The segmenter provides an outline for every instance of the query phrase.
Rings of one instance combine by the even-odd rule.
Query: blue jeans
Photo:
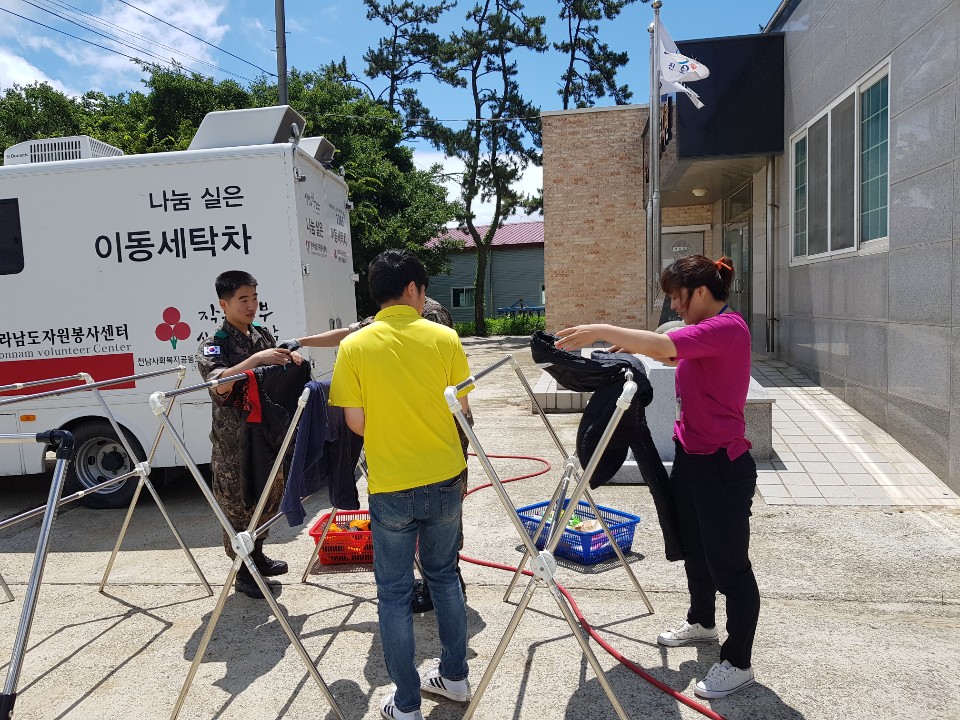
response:
[[[412,611],[413,567],[419,539],[419,559],[434,605],[441,647],[440,672],[445,679],[458,680],[468,677],[466,658],[467,635],[465,602],[456,570],[462,501],[460,475],[449,480],[403,491],[373,494],[369,498],[372,536],[374,545],[374,569],[378,598],[379,627],[387,671],[396,686],[395,706],[404,713],[421,708],[420,679],[416,667]]]

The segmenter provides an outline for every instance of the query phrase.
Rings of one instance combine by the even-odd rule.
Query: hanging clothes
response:
[[[300,421],[287,483],[280,509],[285,515],[290,526],[302,525],[306,514],[301,499],[327,488],[332,506],[341,510],[356,510],[360,508],[356,468],[363,445],[363,438],[350,430],[345,421],[343,408],[328,405],[327,400],[331,381],[326,380],[321,382],[311,381],[307,385],[311,392]]]
[[[650,490],[663,536],[666,558],[671,561],[684,560],[684,552],[677,532],[676,517],[668,486],[669,478],[657,451],[645,417],[644,407],[652,402],[653,392],[642,362],[632,354],[594,351],[589,358],[557,348],[555,336],[538,331],[531,337],[531,349],[533,360],[564,387],[577,392],[593,392],[592,396],[585,409],[577,433],[577,454],[583,468],[588,464],[613,414],[625,380],[624,371],[630,369],[638,389],[630,405],[617,426],[591,478],[590,484],[593,489],[609,481],[621,468],[626,458],[628,449],[632,450],[642,477]]]
[[[241,408],[241,420],[239,442],[241,488],[244,502],[248,508],[254,508],[263,491],[296,409],[298,399],[306,382],[310,380],[310,365],[305,362],[298,366],[294,364],[263,366],[245,372],[248,382],[235,384],[231,396],[237,391],[237,400]],[[282,479],[285,462],[281,467],[279,475]]]

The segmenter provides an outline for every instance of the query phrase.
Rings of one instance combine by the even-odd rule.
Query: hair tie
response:
[[[733,271],[733,268],[725,263],[721,260],[718,260],[714,263],[716,266],[719,273],[720,268],[725,268],[728,270]]]

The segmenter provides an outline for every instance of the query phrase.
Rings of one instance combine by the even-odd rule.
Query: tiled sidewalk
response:
[[[776,397],[773,412],[773,457],[771,462],[758,462],[758,488],[767,504],[790,505],[867,505],[960,507],[960,498],[891,436],[831,393],[816,385],[794,368],[780,361],[761,355],[753,357],[753,377]]]

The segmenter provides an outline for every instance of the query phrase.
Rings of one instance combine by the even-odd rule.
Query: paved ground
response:
[[[754,658],[758,686],[708,706],[730,720],[921,718],[957,720],[960,710],[960,512],[956,508],[909,504],[802,505],[790,473],[804,472],[813,487],[838,487],[818,481],[823,469],[802,463],[827,462],[852,489],[851,475],[889,476],[891,472],[846,473],[832,447],[881,443],[827,394],[772,363],[763,368],[797,384],[776,388],[779,467],[768,468],[754,507],[752,551],[763,602]],[[90,718],[168,718],[214,603],[202,590],[154,506],[146,501],[138,510],[105,596],[96,590],[124,513],[70,509],[59,517],[17,700],[17,719]],[[557,576],[607,641],[662,682],[693,698],[692,687],[718,657],[716,644],[666,650],[656,647],[655,634],[682,619],[686,602],[682,567],[665,561],[648,491],[642,486],[604,486],[593,493],[598,504],[640,514],[631,565],[656,608],[649,616],[621,567],[593,573],[561,568]],[[270,542],[271,553],[292,563],[278,600],[349,720],[377,718],[376,703],[388,690],[376,626],[375,590],[370,572],[325,572],[298,583],[312,546],[306,527],[275,527]],[[332,718],[324,699],[264,603],[232,595],[180,715],[184,718]],[[615,715],[550,595],[540,589],[523,618],[474,716],[482,720],[607,719]],[[549,498],[562,460],[511,372],[503,368],[483,382],[473,398],[479,434],[488,452],[543,457],[555,467],[549,474],[506,486],[515,507]],[[516,606],[502,603],[508,573],[467,563],[471,679],[478,684]],[[217,526],[195,487],[185,480],[165,488],[162,497],[216,591],[226,572]],[[465,508],[466,554],[496,562],[517,564],[518,537],[494,491],[472,493]],[[23,524],[0,534],[0,568],[17,600],[0,606],[0,658],[9,658],[37,536],[37,525]],[[611,685],[631,718],[691,719],[703,716],[640,680],[593,644]],[[829,437],[805,432],[809,420],[833,424],[848,441],[811,443],[825,459],[785,458],[791,433],[787,418],[810,438]],[[521,340],[467,341],[473,368],[482,368],[508,351],[515,352],[532,382],[538,375]],[[45,490],[33,479],[5,482],[0,512],[2,517],[41,501]],[[420,660],[437,654],[433,617],[415,618]],[[424,715],[432,720],[460,718],[464,710],[453,702],[424,699]],[[525,459],[497,459],[494,466],[503,478],[535,471],[542,464]],[[550,416],[562,442],[572,445],[579,415]],[[769,487],[774,478],[790,493],[785,506]],[[925,475],[895,464],[906,460],[889,458],[898,475]],[[322,501],[312,501],[307,509],[315,519],[325,511]],[[479,484],[483,473],[473,460],[472,484]],[[861,464],[885,462],[862,455]]]
[[[815,385],[797,370],[780,361],[755,355],[752,374],[777,399],[773,409],[773,446],[776,457],[769,463],[759,463],[759,491],[769,505],[858,505],[943,507],[960,508],[960,498],[891,436],[831,393]]]

